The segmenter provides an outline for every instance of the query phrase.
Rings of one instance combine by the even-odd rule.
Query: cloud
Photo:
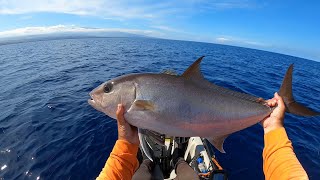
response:
[[[164,3],[152,4],[148,5],[147,3],[136,3],[134,4],[130,1],[119,0],[117,1],[95,0],[85,1],[87,0],[34,0],[30,1],[26,0],[14,0],[10,1],[0,0],[0,14],[18,14],[35,13],[44,12],[61,13],[79,15],[85,15],[98,16],[104,18],[114,19],[121,18],[125,19],[138,18],[142,18],[144,19],[153,18],[160,13],[159,9],[164,9],[167,7]]]
[[[152,30],[129,29],[115,28],[89,28],[79,27],[72,25],[68,26],[64,25],[57,25],[55,26],[47,26],[27,27],[21,28],[5,31],[0,31],[0,38],[4,38],[21,36],[36,35],[40,35],[56,33],[89,33],[110,32],[120,32],[129,33],[148,36],[154,36],[158,37],[163,35],[161,32]]]
[[[223,37],[218,37],[217,36],[216,41],[220,43],[224,43],[230,41],[230,39]]]
[[[119,0],[115,1],[107,0],[40,0],[0,0],[0,16],[4,14],[20,15],[19,20],[27,20],[33,17],[33,13],[43,13],[41,12],[51,13],[70,14],[82,16],[92,16],[104,19],[115,20],[122,22],[129,22],[125,20],[141,20],[152,29],[156,32],[157,37],[165,37],[164,33],[190,37],[187,32],[174,27],[167,26],[180,18],[186,18],[205,11],[210,12],[215,9],[247,8],[252,1],[229,0],[225,1],[218,0],[216,1],[204,0],[174,0],[152,1],[139,0],[134,2],[130,0]],[[25,27],[24,31],[34,30],[34,27]],[[52,29],[46,29],[49,33]],[[38,27],[38,31],[43,28]]]
[[[166,0],[158,2],[154,1],[153,2],[147,1],[139,1],[133,2],[129,0],[119,0],[115,1],[105,0],[49,0],[0,0],[0,14],[20,14],[46,12],[61,13],[80,15],[85,15],[96,16],[109,19],[131,19],[135,18],[142,19],[149,19],[160,18],[164,16],[168,17],[174,14],[180,13],[185,14],[193,12],[200,12],[201,10],[224,9],[245,8],[252,7],[253,3],[249,1],[232,0],[222,1],[198,0],[200,1],[188,0],[183,1],[181,0]]]
[[[151,28],[157,29],[165,31],[176,32],[180,32],[180,30],[167,26],[161,25],[153,25],[155,26],[151,26]]]
[[[91,12],[95,12],[99,7],[100,4],[99,1],[93,0],[89,2],[91,3],[85,3],[85,1],[81,0],[77,1],[73,0],[68,1],[66,0],[36,0],[30,1],[18,0],[6,1],[2,0],[1,2],[0,0],[0,14],[23,14],[28,13],[45,12],[49,12],[66,13],[82,15],[87,14],[91,11]]]
[[[236,45],[252,47],[267,47],[270,45],[263,43],[254,41],[243,38],[238,38],[230,36],[219,36],[214,39],[214,42],[217,43],[232,45]]]
[[[42,35],[58,33],[94,33],[113,32],[117,32],[130,33],[134,34],[147,36],[152,37],[164,38],[168,38],[167,32],[179,33],[181,37],[179,38],[173,38],[176,39],[187,40],[191,40],[205,42],[217,43],[221,44],[234,45],[249,47],[268,47],[268,45],[258,42],[242,38],[237,38],[230,36],[219,36],[215,38],[202,37],[194,38],[191,34],[185,33],[173,28],[166,26],[152,26],[152,29],[136,29],[114,28],[101,28],[81,27],[73,25],[63,25],[59,25],[51,26],[39,26],[19,28],[5,31],[0,31],[0,38],[6,38],[23,36],[38,35]]]

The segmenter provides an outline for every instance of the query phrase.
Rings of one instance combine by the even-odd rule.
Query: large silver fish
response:
[[[116,115],[117,104],[123,104],[126,111],[124,115],[126,120],[131,124],[139,128],[153,131],[171,136],[184,137],[198,136],[207,138],[219,151],[224,152],[223,147],[223,143],[226,137],[230,134],[258,123],[270,114],[272,110],[263,99],[246,94],[230,90],[211,83],[205,79],[200,71],[200,63],[203,57],[197,60],[180,76],[164,74],[157,74],[149,73],[124,75],[108,81],[96,88],[90,93],[91,99],[88,100],[89,104],[98,110],[115,119]],[[297,103],[292,96],[292,78],[293,64],[288,69],[279,92],[284,99],[288,112],[299,115],[306,116],[320,115],[319,114]]]

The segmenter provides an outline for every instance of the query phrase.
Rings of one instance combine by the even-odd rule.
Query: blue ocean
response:
[[[107,80],[123,74],[150,72],[160,73],[164,70],[173,70],[180,74],[195,60],[200,56],[205,55],[201,68],[205,78],[214,83],[228,88],[268,99],[279,89],[283,77],[287,68],[293,62],[295,66],[293,81],[293,89],[296,100],[315,110],[320,111],[320,62],[269,52],[251,49],[206,43],[145,38],[85,38],[81,39],[67,39],[0,45],[0,169],[0,180],[25,179],[43,179],[47,180],[58,179],[94,179],[102,169],[117,138],[117,128],[116,121],[93,109],[87,102],[89,92],[96,87]],[[264,179],[262,167],[262,152],[264,144],[262,126],[258,124],[249,128],[233,134],[226,139],[225,146],[226,154],[216,153],[218,160],[227,171],[230,179]],[[320,179],[320,117],[301,117],[287,114],[285,120],[285,126],[298,158],[312,180]]]

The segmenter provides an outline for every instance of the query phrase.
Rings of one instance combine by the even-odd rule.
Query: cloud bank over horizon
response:
[[[64,33],[92,33],[115,32],[129,33],[133,34],[157,38],[165,38],[165,33],[161,32],[161,30],[166,31],[177,31],[164,26],[164,27],[153,26],[154,29],[145,30],[141,29],[136,29],[114,28],[102,28],[84,27],[80,27],[73,25],[64,25],[58,24],[60,25],[48,26],[39,26],[19,28],[5,31],[0,31],[0,40],[4,38],[11,38],[27,36],[42,35],[46,35]],[[241,44],[261,46],[261,47],[266,46],[264,44],[243,39],[239,39],[228,36],[219,36],[212,39],[201,39],[197,38],[188,40],[196,41],[214,43],[224,44],[228,45],[237,44],[241,46]],[[183,38],[179,40],[184,40]]]
[[[112,32],[118,32],[129,33],[146,36],[151,36],[149,37],[160,35],[162,34],[158,32],[150,30],[128,29],[114,28],[96,28],[82,27],[78,27],[74,25],[67,26],[65,25],[56,25],[54,26],[44,26],[28,27],[20,28],[4,31],[0,31],[0,41],[2,37],[3,38],[23,37],[24,36],[45,35],[53,34],[66,33],[91,33]]]

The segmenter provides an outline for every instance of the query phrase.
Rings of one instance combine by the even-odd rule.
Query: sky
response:
[[[43,34],[59,32],[85,32],[108,31],[118,31],[138,34],[161,38],[183,40],[197,41],[231,45],[271,51],[305,58],[320,61],[320,1],[274,0],[178,0],[117,0],[113,1],[105,0],[0,0],[0,38],[13,37],[26,35]]]

